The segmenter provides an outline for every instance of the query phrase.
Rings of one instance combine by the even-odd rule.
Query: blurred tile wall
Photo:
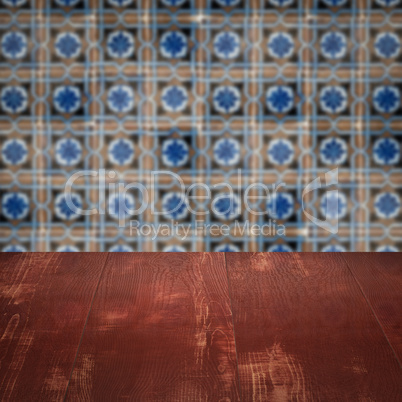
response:
[[[7,251],[402,251],[401,195],[402,191],[401,149],[402,5],[398,0],[4,0],[0,1],[0,250]],[[70,198],[66,199],[66,183],[75,173]],[[118,182],[132,187],[122,195],[117,195]],[[262,185],[278,191],[268,195]],[[337,230],[330,230],[321,222],[329,222]]]

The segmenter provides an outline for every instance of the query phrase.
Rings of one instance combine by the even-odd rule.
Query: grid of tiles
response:
[[[4,251],[157,251],[399,251],[402,247],[401,202],[402,176],[400,152],[401,147],[402,7],[399,0],[106,0],[1,0],[0,11],[0,183],[1,199],[0,246]],[[204,183],[212,188],[210,198],[183,197],[174,175],[165,174],[152,177],[152,171],[167,171],[180,176],[187,190],[193,183]],[[321,187],[306,193],[306,184],[338,168],[338,194]],[[68,207],[64,191],[67,179],[81,170],[99,172],[78,177],[73,184],[72,203],[85,210],[98,209],[98,213],[78,214]],[[338,233],[329,233],[309,220],[307,215],[340,220]],[[261,188],[247,190],[251,183],[284,184],[275,197],[264,198]],[[134,229],[162,225],[178,227],[165,236],[162,231],[145,236]],[[122,201],[113,191],[120,183],[141,183],[129,191]],[[127,224],[119,225],[119,207],[122,203],[138,212],[121,216]],[[225,235],[203,231],[212,225],[229,225]],[[252,214],[243,201],[245,193],[256,196]],[[263,233],[253,233],[249,225],[270,223]],[[230,182],[237,192],[228,197],[224,184]],[[146,188],[149,208],[140,208]],[[285,226],[284,234],[277,231],[277,225]],[[192,193],[205,195],[199,186]],[[189,213],[187,206],[200,214]]]

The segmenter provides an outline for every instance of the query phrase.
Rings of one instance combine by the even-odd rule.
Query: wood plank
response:
[[[376,253],[344,253],[342,256],[358,282],[363,293],[380,323],[386,336],[395,352],[401,365],[402,359],[402,257],[401,253]]]
[[[99,253],[16,253],[12,255],[3,253],[0,260],[0,400],[24,401],[29,400],[63,400],[85,323],[107,255]]]
[[[93,304],[67,394],[67,400],[109,400],[126,399],[142,401],[197,400],[239,400],[235,348],[224,254],[202,253],[118,253],[109,258]]]
[[[243,253],[239,255],[228,253],[226,257],[229,275],[239,371],[241,394],[243,400],[272,400],[276,401],[295,400],[351,401],[364,400],[386,401],[399,400],[402,394],[401,369],[382,331],[351,273],[342,258],[334,253],[330,255],[317,253]]]

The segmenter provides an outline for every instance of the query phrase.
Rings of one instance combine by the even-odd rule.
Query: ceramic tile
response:
[[[402,8],[401,0],[107,0],[0,0],[0,191],[1,195],[0,248],[5,251],[226,251],[396,251],[402,248],[401,194],[402,190],[401,150]],[[195,183],[204,183],[211,193],[208,199],[199,186],[186,196],[176,180],[179,176],[186,190]],[[73,206],[97,213],[81,213],[66,200],[66,182],[75,174],[71,198]],[[116,195],[118,183],[133,185],[125,197]],[[262,186],[249,188],[252,183],[280,189],[267,197]],[[227,232],[212,233],[211,226],[228,226]],[[326,230],[325,221],[339,223],[336,231]],[[307,185],[320,179],[322,184],[313,189]],[[258,196],[246,206],[246,195]],[[224,184],[230,184],[235,191],[230,195]]]

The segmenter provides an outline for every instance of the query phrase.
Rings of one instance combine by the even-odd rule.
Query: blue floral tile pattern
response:
[[[162,209],[164,217],[169,219],[180,220],[185,218],[188,214],[188,202],[187,198],[180,193],[173,192],[169,192],[163,197],[162,202]]]
[[[23,87],[17,86],[7,86],[2,89],[1,94],[1,102],[2,110],[7,113],[12,114],[18,114],[26,110],[28,103],[28,96],[26,91]]]
[[[343,58],[346,54],[347,50],[347,40],[346,36],[342,33],[338,32],[329,32],[323,36],[320,43],[322,53],[325,58],[334,60],[335,59],[339,59]]]
[[[400,200],[397,195],[392,193],[386,192],[387,193],[382,193],[378,195],[375,199],[375,211],[377,215],[381,218],[389,219],[390,218],[394,218],[398,215],[400,208]]]
[[[239,162],[240,158],[240,146],[237,140],[230,138],[222,138],[215,143],[214,149],[214,153],[215,159],[218,164],[222,166],[234,166]]]
[[[291,56],[293,52],[294,46],[294,42],[292,36],[286,33],[278,32],[271,35],[268,41],[268,50],[270,55],[274,58],[287,58]]]
[[[294,104],[294,93],[292,88],[287,86],[273,86],[268,89],[267,94],[267,106],[270,111],[274,113],[285,113],[289,112],[292,108]]]
[[[175,31],[165,32],[161,37],[160,44],[160,50],[163,56],[167,58],[183,58],[187,53],[188,46],[187,45],[187,37],[183,33]]]
[[[283,165],[291,163],[294,157],[294,149],[293,144],[289,140],[283,139],[277,139],[270,142],[268,149],[268,158],[272,164],[277,165]]]
[[[125,7],[133,3],[133,0],[108,0],[108,3],[113,6],[116,7]]]
[[[268,204],[268,210],[271,217],[282,220],[287,220],[292,216],[294,208],[294,202],[292,194],[283,192],[281,192],[274,195],[269,199]]]
[[[81,144],[78,140],[70,138],[60,139],[56,144],[55,151],[56,155],[56,159],[59,164],[63,166],[69,166],[76,165],[80,161],[82,154],[82,148]]]
[[[327,219],[343,218],[347,213],[347,199],[344,193],[337,193],[329,192],[321,198],[321,202],[320,204],[322,216]]]
[[[24,57],[27,52],[27,38],[24,33],[18,32],[9,32],[3,36],[1,42],[1,46],[2,52],[4,57],[10,59],[20,59]]]
[[[7,6],[12,7],[19,7],[26,3],[28,1],[26,0],[2,0],[2,3]]]
[[[81,93],[79,88],[72,86],[61,86],[56,88],[53,94],[54,106],[57,111],[62,114],[74,113],[80,108],[81,102]]]
[[[107,47],[108,53],[110,57],[115,58],[128,58],[133,55],[135,47],[134,37],[128,32],[122,31],[116,31],[108,35]]]
[[[215,37],[213,45],[214,45],[215,54],[222,59],[234,59],[239,55],[240,51],[240,40],[239,36],[235,33],[231,32],[222,32]]]
[[[380,113],[395,113],[400,106],[400,101],[401,95],[398,87],[394,86],[379,86],[374,90],[373,95],[373,100],[375,109]]]
[[[291,247],[286,244],[276,244],[278,245],[273,245],[269,247],[266,251],[271,252],[290,252],[294,251]]]
[[[164,109],[168,112],[180,112],[184,110],[186,106],[188,101],[188,97],[187,92],[185,88],[181,86],[167,86],[162,92],[162,105]]]
[[[169,167],[180,167],[185,165],[189,158],[189,148],[186,142],[181,139],[173,138],[165,141],[162,146],[162,159],[165,165]]]
[[[132,88],[126,85],[116,85],[109,89],[108,94],[108,105],[111,110],[116,113],[126,113],[132,110],[134,106],[134,92]]]
[[[375,162],[379,165],[396,165],[400,160],[400,147],[401,149],[400,143],[396,140],[392,138],[379,138],[375,143],[373,149],[373,155]]]
[[[327,165],[332,165],[341,166],[346,162],[347,158],[347,143],[343,139],[334,137],[330,137],[321,142],[320,151],[320,156],[323,163]]]
[[[389,252],[402,251],[402,79],[402,2],[398,0],[204,0],[107,0],[103,1],[51,0],[44,3],[24,0],[0,0],[0,252],[44,251],[110,251],[115,252],[150,251],[182,252],[189,251],[268,251],[277,252],[308,251],[325,252],[368,251]]]
[[[65,58],[69,59],[72,58],[76,58],[80,53],[82,47],[80,39],[77,34],[66,32],[68,33],[62,33],[57,36],[55,43],[55,51],[57,55],[61,58]]]
[[[218,246],[213,250],[216,252],[240,252],[240,250],[237,246],[230,244],[223,244]]]
[[[218,219],[225,220],[232,220],[240,215],[241,211],[240,200],[237,195],[231,194],[220,194],[213,199],[212,205],[212,209],[215,215]]]
[[[134,146],[132,142],[126,139],[120,138],[122,139],[117,139],[112,141],[109,146],[109,159],[112,163],[123,166],[125,165],[129,165],[132,161],[134,157]]]
[[[120,219],[128,219],[131,215],[132,217],[135,210],[135,200],[132,194],[125,193],[127,194],[111,194],[108,201],[109,209],[109,213],[113,219],[117,220]]]
[[[239,110],[241,103],[241,95],[239,90],[234,86],[218,86],[214,91],[214,106],[216,110],[220,113],[225,114],[231,114]]]
[[[397,35],[390,32],[385,32],[377,35],[374,46],[375,46],[375,50],[378,56],[382,58],[393,58],[399,55],[400,49],[400,40]]]
[[[345,89],[339,86],[326,86],[321,90],[320,97],[320,104],[323,111],[330,114],[338,114],[342,112],[346,109],[347,105],[347,94]]]
[[[4,163],[11,165],[16,165],[24,163],[27,159],[28,153],[27,147],[25,142],[21,140],[17,139],[8,139],[3,144],[2,151],[2,155]]]
[[[28,250],[24,247],[20,245],[15,245],[11,244],[5,247],[0,251],[4,252],[27,252]],[[64,251],[62,250],[61,250],[59,251]]]
[[[14,220],[22,220],[28,215],[29,211],[29,202],[28,197],[23,193],[16,192],[12,193],[7,193],[3,196],[2,201],[2,208],[3,214],[7,219]]]
[[[82,200],[79,194],[73,193],[70,196],[70,200],[65,193],[60,193],[55,197],[54,204],[55,204],[54,208],[56,217],[62,220],[70,221],[71,220],[77,220],[80,216],[78,212],[78,209],[82,208],[83,204],[82,205]]]

